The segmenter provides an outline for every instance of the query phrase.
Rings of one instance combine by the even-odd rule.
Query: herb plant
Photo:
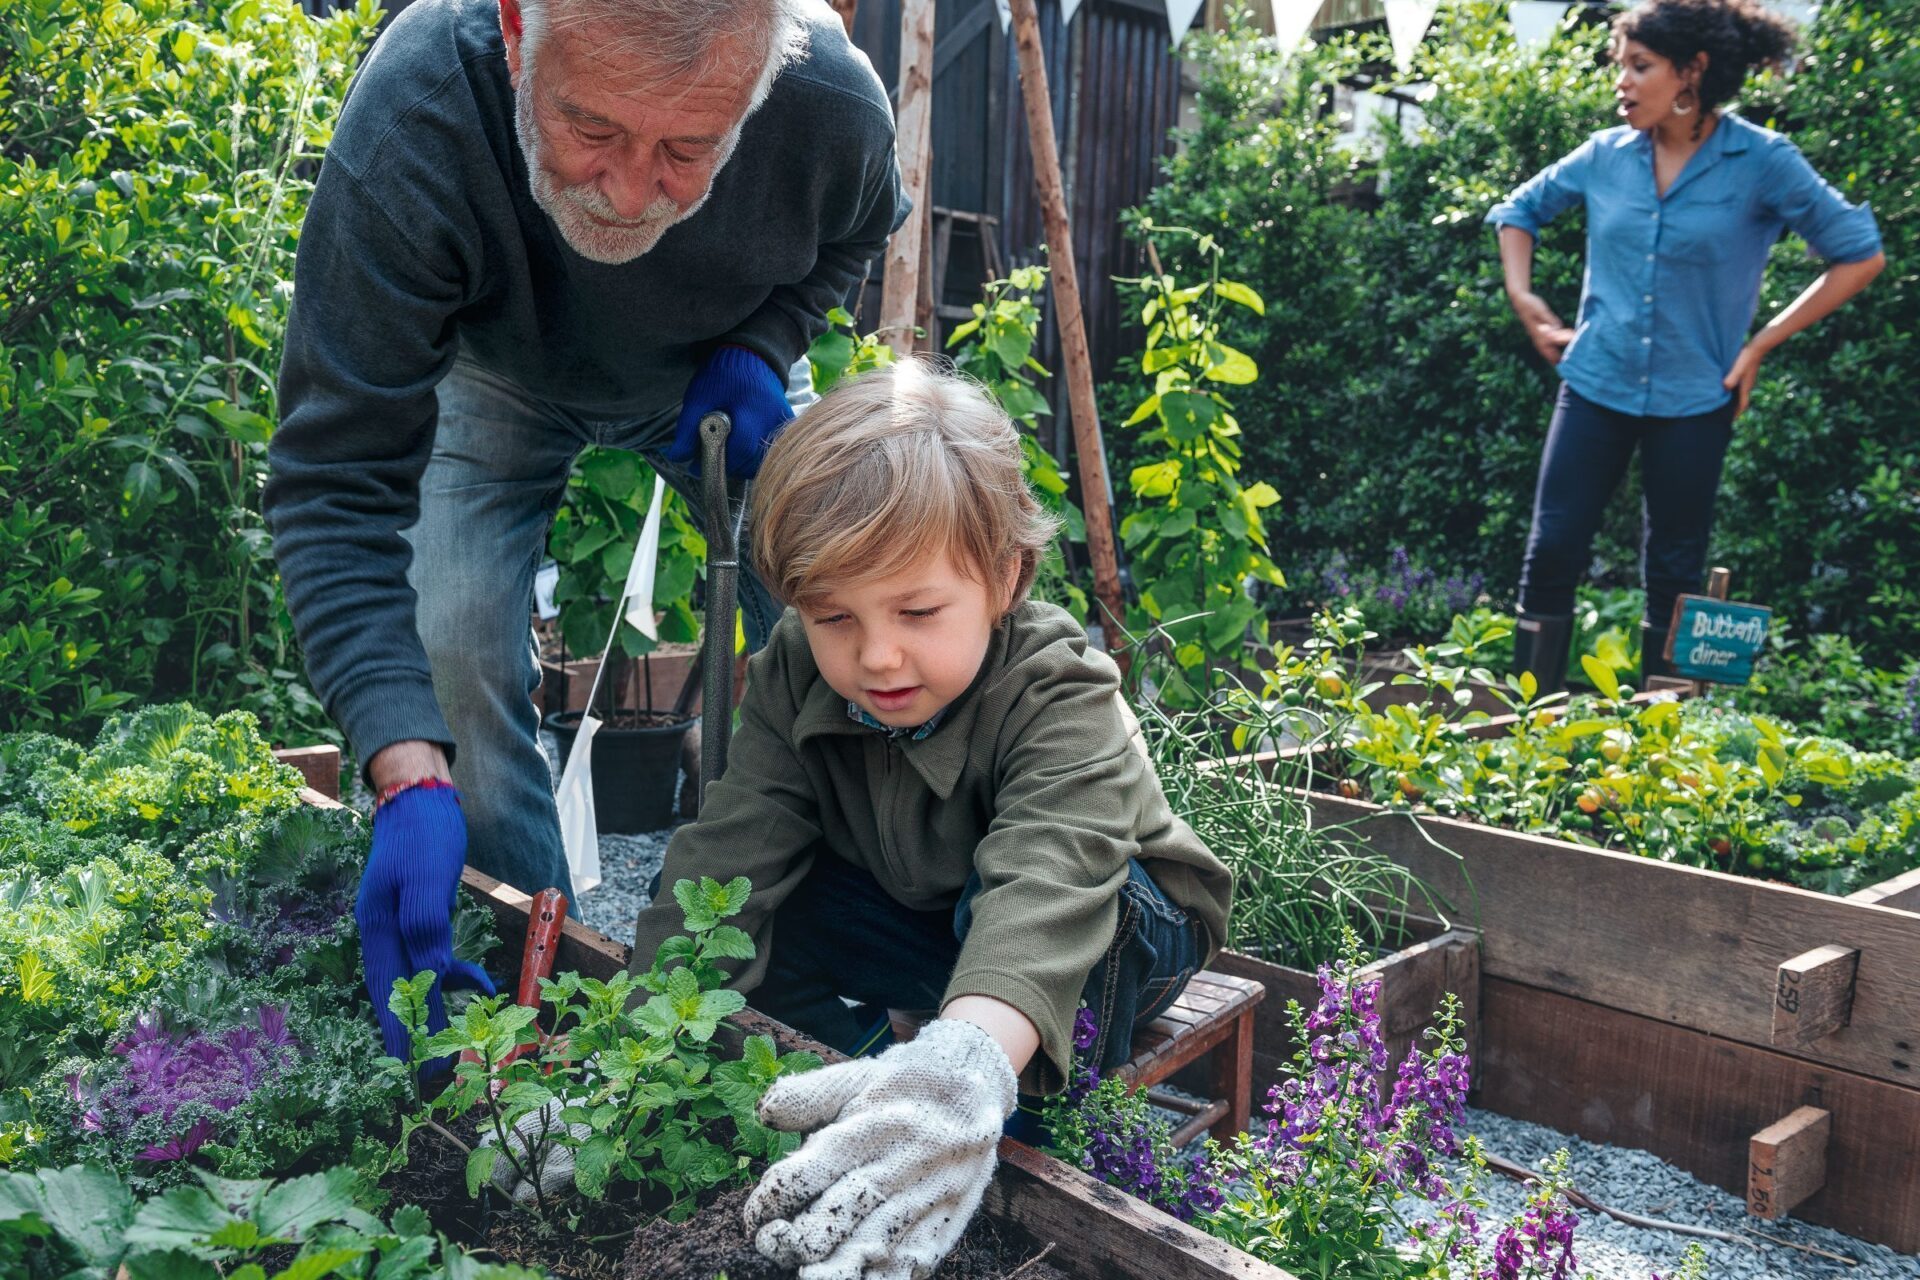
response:
[[[624,1183],[657,1200],[661,1211],[676,1221],[691,1214],[703,1193],[751,1181],[757,1167],[795,1150],[801,1138],[762,1126],[754,1108],[776,1077],[819,1066],[818,1057],[804,1051],[780,1055],[767,1036],[747,1036],[738,1057],[727,1055],[716,1037],[722,1020],[745,1007],[745,996],[722,988],[721,960],[749,960],[755,952],[747,933],[723,921],[737,914],[749,896],[749,882],[743,876],[723,885],[709,878],[672,886],[689,931],[663,943],[646,975],[623,973],[603,982],[570,973],[542,984],[553,1033],[545,1035],[535,1023],[537,1010],[491,998],[476,998],[437,1035],[425,1032],[432,972],[396,982],[390,1005],[412,1034],[411,1075],[437,1057],[460,1055],[451,1087],[421,1105],[403,1127],[402,1147],[423,1128],[457,1143],[449,1126],[466,1118],[477,1122],[483,1141],[468,1149],[467,1182],[471,1194],[490,1181],[502,1160],[531,1189],[535,1212],[550,1219],[582,1211],[565,1193],[556,1200],[542,1185],[542,1172],[561,1147],[573,1157],[572,1192],[594,1202]]]

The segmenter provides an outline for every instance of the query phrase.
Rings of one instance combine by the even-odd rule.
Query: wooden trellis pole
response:
[[[1101,427],[1097,416],[1090,357],[1051,108],[1051,102],[1035,0],[1010,0],[1022,93],[1029,134],[1037,192],[1043,215],[1063,365],[1066,378],[1096,598],[1107,613],[1102,625],[1109,650],[1120,648],[1124,608],[1119,581]]]
[[[920,273],[931,268],[922,258],[930,221],[930,137],[935,9],[934,0],[903,0],[898,104],[896,116],[896,150],[906,196],[911,203],[910,215],[889,241],[885,255],[880,324],[885,339],[899,352],[913,351]]]

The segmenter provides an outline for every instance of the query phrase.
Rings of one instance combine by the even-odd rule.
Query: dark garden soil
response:
[[[674,1224],[656,1220],[635,1234],[621,1264],[622,1280],[710,1280],[724,1273],[728,1280],[792,1280],[796,1272],[775,1265],[756,1252],[740,1215],[750,1189],[742,1188],[722,1197],[686,1223]],[[1066,1280],[1062,1274],[1031,1254],[1008,1246],[989,1221],[978,1217],[955,1249],[933,1274],[933,1280],[1007,1280],[1017,1274],[1018,1280]]]

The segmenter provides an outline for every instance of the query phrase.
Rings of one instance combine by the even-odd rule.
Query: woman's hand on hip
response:
[[[1736,418],[1745,412],[1748,407],[1755,382],[1765,353],[1752,343],[1748,343],[1741,351],[1732,368],[1723,380],[1723,386],[1733,393],[1736,401],[1735,414]]]
[[[1512,305],[1536,351],[1551,365],[1557,365],[1574,336],[1574,331],[1563,323],[1556,314],[1537,294],[1531,292],[1512,296]]]

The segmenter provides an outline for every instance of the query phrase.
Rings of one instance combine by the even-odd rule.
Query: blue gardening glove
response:
[[[482,969],[452,956],[452,913],[466,854],[467,832],[457,790],[448,784],[415,786],[394,796],[375,811],[371,852],[360,883],[355,912],[360,934],[366,985],[379,1020],[387,1053],[404,1061],[411,1055],[407,1031],[388,1007],[394,981],[431,969],[439,977],[429,997],[430,1032],[446,1027],[442,986],[469,987],[494,995],[494,984]]]
[[[732,420],[727,449],[727,470],[730,476],[750,480],[757,474],[763,454],[775,436],[795,416],[786,399],[786,383],[760,356],[743,347],[722,345],[707,360],[691,381],[685,393],[673,443],[665,456],[698,476],[701,456],[699,425],[703,417],[716,409],[726,412]]]

